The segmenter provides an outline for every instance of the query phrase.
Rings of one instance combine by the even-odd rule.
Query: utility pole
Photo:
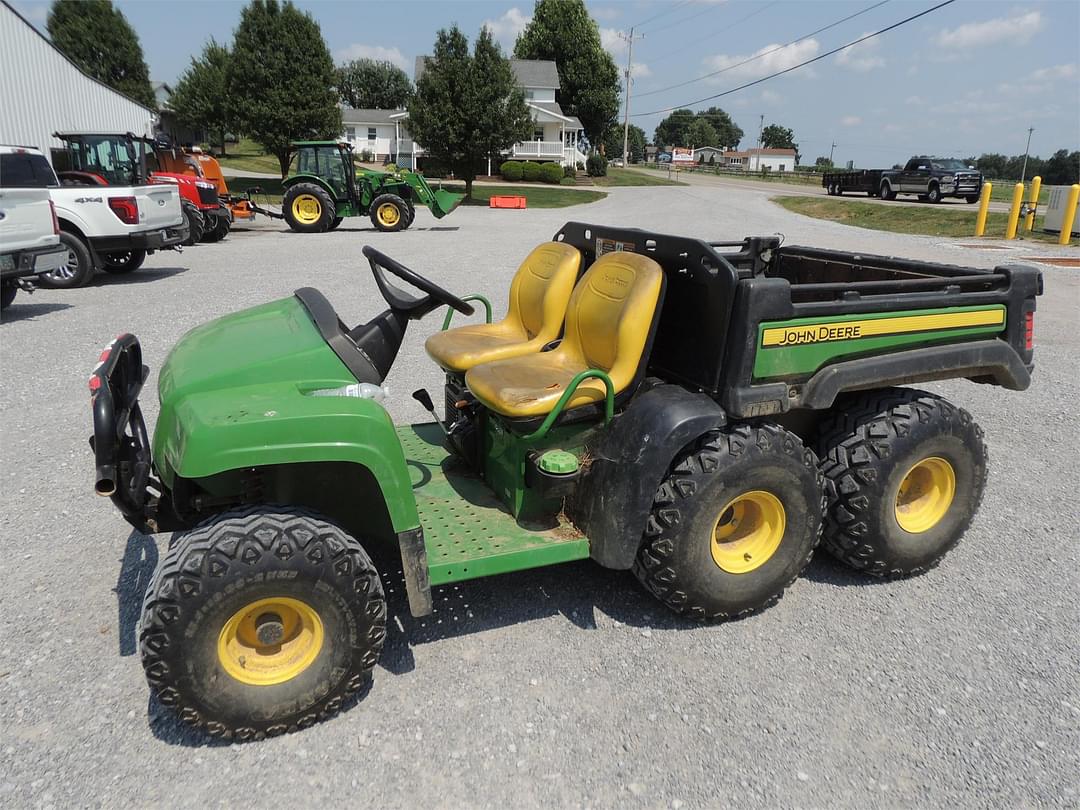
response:
[[[763,122],[764,118],[763,114],[760,115],[759,128],[759,137],[758,141],[759,147],[763,147]]]
[[[619,33],[620,38],[624,39],[628,44],[628,51],[627,64],[625,72],[625,96],[624,134],[623,157],[623,167],[629,165],[628,144],[628,133],[630,110],[631,88],[632,53],[633,42],[635,38],[633,26],[631,27],[628,34]],[[637,39],[643,39],[645,35],[638,35]]]
[[[837,145],[834,140],[831,144],[829,159],[829,165],[832,166],[833,164],[833,157],[835,146]]]
[[[1021,183],[1026,182],[1026,169],[1030,147],[1031,136],[1034,130],[1033,126],[1028,131],[1027,145],[1026,146],[1022,172]]]

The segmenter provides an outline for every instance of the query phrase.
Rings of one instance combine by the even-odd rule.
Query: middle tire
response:
[[[307,233],[318,233],[327,231],[336,215],[336,206],[324,188],[313,183],[298,183],[289,187],[282,199],[282,209],[285,220],[292,230]]]
[[[411,221],[408,215],[408,204],[399,196],[387,193],[378,196],[372,201],[370,209],[370,217],[373,224],[379,231],[392,232],[399,231],[407,228]]]
[[[821,535],[824,504],[824,484],[815,456],[795,435],[778,426],[769,424],[741,424],[706,435],[674,462],[656,495],[634,571],[641,582],[674,612],[699,620],[717,621],[741,617],[775,603],[808,563]]]

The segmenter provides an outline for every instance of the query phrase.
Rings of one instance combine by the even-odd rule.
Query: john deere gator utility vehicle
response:
[[[374,226],[381,231],[397,231],[407,229],[413,223],[416,203],[426,205],[438,220],[455,210],[465,196],[439,189],[434,191],[421,175],[408,170],[399,170],[391,173],[362,170],[357,174],[353,161],[351,143],[329,141],[302,141],[291,144],[290,174],[283,182],[282,215],[292,230],[303,232],[321,232],[336,229],[345,217],[369,216]],[[273,212],[256,208],[259,212],[275,216]]]
[[[1042,276],[1033,268],[1010,264],[986,271],[779,244],[775,237],[719,242],[571,222],[527,256],[512,279],[506,318],[492,323],[491,305],[480,296],[459,297],[369,246],[362,249],[387,309],[350,328],[323,294],[311,289],[198,326],[173,347],[158,376],[160,411],[152,444],[137,401],[148,372],[137,337],[123,334],[105,349],[91,377],[97,493],[110,497],[130,524],[145,532],[177,531],[146,592],[139,636],[145,673],[159,700],[211,734],[243,739],[297,730],[336,712],[364,688],[381,653],[387,620],[383,584],[366,549],[383,542],[399,549],[409,606],[415,617],[432,612],[432,589],[455,582],[587,558],[612,569],[632,569],[646,588],[675,612],[703,622],[737,618],[771,605],[806,566],[820,538],[838,559],[871,575],[915,574],[936,565],[969,526],[982,496],[988,468],[982,432],[967,412],[932,393],[896,385],[954,377],[1023,390],[1033,367],[1033,318]],[[409,324],[444,306],[469,316],[483,302],[487,322],[442,329],[426,339],[427,354],[445,371],[445,417],[425,424],[395,425],[379,399]],[[413,395],[435,415],[431,397],[422,389]]]

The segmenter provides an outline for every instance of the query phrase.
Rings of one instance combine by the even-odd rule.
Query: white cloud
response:
[[[637,79],[650,77],[653,75],[651,70],[647,64],[634,62],[631,67],[631,75],[633,79]]]
[[[1036,70],[1030,74],[1029,79],[1032,81],[1050,81],[1058,79],[1069,79],[1077,76],[1077,68],[1076,64],[1069,63]]]
[[[923,99],[917,95],[913,95],[906,98],[905,101],[906,104],[916,106],[921,106],[923,103]]]
[[[862,123],[862,119],[857,116],[846,116],[841,119],[841,124],[844,126],[857,126]]]
[[[590,10],[590,15],[596,20],[610,21],[619,17],[621,12],[617,8],[611,7],[601,7]]]
[[[1008,44],[1026,44],[1043,26],[1042,14],[1037,10],[1010,17],[1000,17],[976,23],[966,23],[954,29],[942,31],[937,37],[937,44],[945,48],[967,49],[1003,43]]]
[[[837,64],[861,73],[867,72],[885,66],[885,60],[877,54],[878,44],[877,39],[871,39],[847,48],[840,52],[835,59]]]
[[[766,89],[761,92],[760,98],[763,103],[773,105],[778,105],[784,103],[785,99],[782,95],[771,90]]]
[[[1050,91],[1058,80],[1066,80],[1074,78],[1077,74],[1077,68],[1075,64],[1069,63],[1050,67],[1037,69],[1026,76],[1017,83],[1005,82],[998,85],[998,93],[1002,95],[1027,95]]]
[[[487,19],[481,24],[491,31],[493,38],[501,44],[506,52],[512,51],[516,38],[525,28],[532,19],[515,6],[496,19]]]
[[[375,46],[355,43],[334,51],[334,60],[339,63],[364,58],[389,62],[404,70],[408,69],[409,65],[408,61],[398,47],[389,48],[382,46]]]
[[[725,70],[724,74],[713,78],[713,82],[730,82],[733,78],[744,79],[756,79],[789,68],[817,55],[821,47],[816,39],[808,39],[801,42],[782,47],[776,44],[767,45],[748,56],[729,56],[721,53],[708,58],[703,62],[713,70]],[[745,64],[739,64],[753,57],[761,57]],[[807,76],[810,71],[803,71],[800,75]]]
[[[620,36],[621,30],[610,28],[600,28],[601,45],[611,55],[619,69],[620,76],[624,76],[628,43]],[[635,61],[632,65],[631,72],[634,79],[646,78],[653,75],[651,69],[647,64]]]

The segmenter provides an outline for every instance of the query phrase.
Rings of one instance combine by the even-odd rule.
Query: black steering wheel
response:
[[[370,246],[365,246],[362,251],[368,260],[380,292],[392,309],[404,313],[415,320],[444,304],[465,315],[472,315],[475,311],[474,307],[388,256]],[[423,298],[414,298],[388,282],[382,270],[388,271],[426,294]]]

